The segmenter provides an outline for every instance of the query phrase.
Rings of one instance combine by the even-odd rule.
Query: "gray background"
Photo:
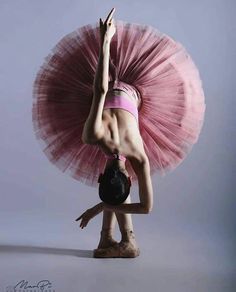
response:
[[[233,279],[235,275],[235,197],[235,112],[235,58],[235,1],[229,0],[121,1],[63,0],[39,1],[12,1],[0,0],[0,95],[1,99],[0,116],[1,141],[0,146],[0,186],[1,193],[0,216],[0,290],[5,291],[6,286],[15,284],[24,278],[32,285],[43,279],[51,280],[55,291],[123,291],[215,291],[235,291]],[[95,217],[83,231],[74,220],[84,211],[99,201],[96,189],[86,186],[62,173],[50,163],[44,155],[34,135],[31,120],[32,98],[32,85],[37,71],[52,47],[66,34],[87,23],[93,23],[106,15],[113,6],[117,8],[114,18],[132,22],[152,25],[182,43],[190,54],[199,69],[206,98],[206,110],[205,121],[198,142],[193,148],[191,153],[177,169],[163,178],[153,175],[154,197],[154,208],[150,215],[133,215],[136,237],[141,250],[141,256],[133,260],[119,259],[97,260],[90,257],[91,251],[98,243],[102,215]],[[137,188],[133,188],[131,195],[133,202],[138,201]],[[119,240],[118,227],[115,238]]]

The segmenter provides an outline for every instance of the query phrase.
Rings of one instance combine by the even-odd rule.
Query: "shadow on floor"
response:
[[[93,251],[91,250],[70,249],[62,248],[46,247],[32,246],[14,245],[0,245],[0,252],[7,252],[26,253],[30,253],[49,254],[66,255],[70,255],[80,257],[93,258]]]

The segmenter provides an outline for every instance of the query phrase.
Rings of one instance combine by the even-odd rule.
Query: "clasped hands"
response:
[[[105,35],[109,40],[112,38],[116,31],[116,28],[114,22],[113,15],[115,11],[115,8],[112,8],[112,9],[109,13],[105,21],[103,21],[100,17],[100,36],[103,41],[104,39]]]
[[[101,202],[93,207],[86,210],[83,214],[78,217],[75,221],[79,221],[81,218],[80,226],[82,229],[87,226],[88,222],[94,217],[96,216],[105,209],[105,206],[103,202]]]

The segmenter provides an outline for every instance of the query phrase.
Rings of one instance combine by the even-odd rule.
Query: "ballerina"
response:
[[[33,108],[33,119],[37,137],[45,141],[47,145],[44,151],[51,161],[64,171],[70,168],[73,177],[92,185],[99,182],[99,195],[102,201],[87,210],[76,219],[82,229],[99,213],[103,212],[103,217],[100,242],[93,253],[94,257],[136,257],[141,253],[135,237],[131,214],[149,214],[153,208],[153,189],[151,175],[156,171],[171,170],[181,163],[197,139],[202,126],[205,108],[204,97],[197,69],[189,56],[181,45],[151,27],[128,24],[118,21],[115,26],[114,17],[115,7],[109,13],[104,22],[100,19],[99,30],[87,26],[63,39],[54,50],[54,54],[49,56],[37,77],[35,83],[35,92],[36,102]],[[132,203],[130,196],[131,184],[137,182],[139,189],[139,202]],[[117,220],[121,234],[121,242],[115,241],[112,234]],[[138,49],[134,46],[136,38],[140,40]],[[98,48],[93,44],[99,44]]]
[[[115,27],[113,19],[114,7],[104,22],[100,19],[101,40],[101,45],[98,64],[94,81],[94,94],[90,112],[85,124],[82,136],[83,142],[85,143],[98,145],[108,155],[116,154],[114,158],[108,159],[104,173],[99,179],[108,189],[111,180],[118,176],[115,170],[118,169],[126,180],[118,179],[115,188],[120,190],[122,185],[130,185],[129,175],[125,165],[125,160],[129,159],[138,178],[140,203],[131,203],[130,194],[125,203],[114,206],[102,202],[84,212],[77,220],[81,220],[80,226],[83,228],[88,224],[89,220],[98,214],[103,211],[103,224],[101,234],[101,239],[97,250],[94,251],[94,256],[98,257],[113,256],[111,257],[120,256],[133,257],[138,256],[140,252],[135,239],[131,215],[131,213],[147,214],[151,211],[153,204],[153,191],[150,171],[149,160],[145,152],[137,121],[134,114],[122,108],[114,108],[110,107],[115,96],[128,102],[128,105],[133,105],[129,109],[137,109],[141,101],[121,90],[116,90],[110,98],[110,102],[104,110],[104,105],[108,90],[109,59],[110,43],[112,38],[115,33]],[[116,216],[122,237],[120,243],[116,244],[112,237],[112,232],[114,228],[114,216]],[[112,194],[115,190],[111,188],[107,190]]]

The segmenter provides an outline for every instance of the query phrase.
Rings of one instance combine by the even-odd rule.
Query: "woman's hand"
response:
[[[101,212],[102,212],[104,208],[103,207],[103,203],[100,203],[91,208],[86,210],[83,214],[78,217],[75,221],[77,221],[81,219],[82,219],[80,225],[80,226],[82,229],[87,226],[87,225],[90,220]]]
[[[104,23],[100,17],[100,32],[101,40],[104,40],[105,36],[108,40],[111,40],[116,31],[113,18],[112,19],[115,9],[116,8],[112,8],[112,9],[108,15]]]

